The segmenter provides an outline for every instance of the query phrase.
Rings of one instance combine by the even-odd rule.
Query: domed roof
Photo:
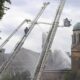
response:
[[[80,22],[78,23],[74,26],[73,31],[75,31],[80,30]]]

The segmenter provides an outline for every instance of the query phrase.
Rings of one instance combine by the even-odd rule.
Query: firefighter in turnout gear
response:
[[[26,27],[24,30],[25,34],[28,34],[26,33],[30,30]]]

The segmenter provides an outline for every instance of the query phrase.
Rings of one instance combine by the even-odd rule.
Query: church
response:
[[[74,26],[73,30],[72,41],[72,50],[71,48],[72,52],[72,70],[80,70],[80,23],[78,23]]]

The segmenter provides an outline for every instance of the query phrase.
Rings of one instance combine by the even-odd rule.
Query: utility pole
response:
[[[40,80],[41,76],[42,73],[45,67],[45,63],[46,63],[49,52],[50,49],[52,45],[53,39],[54,41],[55,34],[59,25],[59,20],[64,6],[65,2],[65,0],[60,0],[60,4],[57,11],[54,21],[52,25],[52,28],[50,30],[45,43],[43,47],[42,52],[40,59],[40,60],[36,69],[33,80]]]
[[[28,32],[24,34],[17,46],[15,48],[13,52],[7,61],[5,62],[4,63],[1,68],[0,70],[0,74],[2,74],[8,67],[11,63],[12,61],[18,53],[25,41],[28,36],[34,27],[40,17],[46,8],[49,4],[49,1],[48,3],[44,3],[44,4],[40,11],[32,22],[30,26],[29,25],[29,29]]]

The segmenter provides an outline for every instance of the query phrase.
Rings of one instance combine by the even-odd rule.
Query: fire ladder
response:
[[[33,80],[40,80],[41,76],[42,73],[46,65],[45,65],[47,61],[50,49],[52,45],[53,39],[54,41],[55,34],[59,25],[59,20],[64,6],[65,2],[65,0],[60,0],[60,4],[57,11],[54,21],[52,25],[52,28],[50,30],[45,43],[43,47],[40,59],[37,67],[35,72]]]
[[[28,36],[33,29],[38,20],[44,11],[45,9],[49,4],[49,2],[45,3],[44,4],[40,11],[35,18],[31,23],[31,26],[30,24],[29,29],[27,33],[23,35],[23,36],[20,41],[15,48],[8,60],[4,62],[1,68],[0,69],[0,74],[1,74],[8,68],[9,64],[11,64],[12,61],[18,53],[25,41]],[[7,39],[8,40],[4,40],[6,41],[2,44],[0,49],[4,46],[13,35],[25,22],[27,20],[24,20],[20,25],[18,28],[18,29],[15,30]]]

